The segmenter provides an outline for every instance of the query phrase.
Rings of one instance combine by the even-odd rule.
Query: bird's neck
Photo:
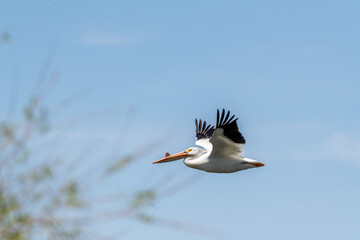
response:
[[[211,153],[209,153],[204,150],[204,151],[193,157],[191,157],[184,159],[184,164],[188,166],[189,167],[199,169],[198,166],[199,166],[207,162],[208,160],[208,155]]]

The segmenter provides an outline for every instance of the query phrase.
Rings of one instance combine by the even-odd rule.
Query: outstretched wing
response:
[[[240,133],[236,122],[239,118],[234,119],[235,115],[234,115],[230,118],[229,119],[230,113],[230,111],[228,111],[225,118],[225,109],[223,109],[222,113],[220,118],[220,113],[218,109],[217,112],[217,118],[216,129],[223,129],[223,132],[224,136],[228,138],[235,143],[241,144],[245,144],[245,139],[241,133]]]
[[[241,133],[240,133],[236,122],[238,118],[234,119],[235,115],[229,118],[230,114],[229,110],[226,114],[224,108],[220,117],[219,109],[217,112],[217,119],[216,128],[212,136],[209,141],[212,145],[212,151],[210,157],[219,158],[224,158],[229,157],[235,155],[242,157],[242,151],[245,144],[245,139]]]
[[[201,118],[198,123],[198,121],[199,120],[195,119],[196,133],[196,140],[204,139],[208,139],[212,136],[214,131],[215,131],[215,128],[209,124],[208,126],[206,123],[206,121],[202,122]]]

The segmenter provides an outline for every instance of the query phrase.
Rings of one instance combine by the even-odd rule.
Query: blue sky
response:
[[[49,52],[53,58],[52,70],[61,76],[46,101],[50,107],[73,94],[81,93],[77,102],[61,113],[52,113],[54,121],[97,109],[117,109],[118,114],[68,128],[71,143],[78,144],[89,141],[120,148],[124,153],[134,153],[138,147],[166,136],[167,140],[133,165],[129,171],[129,181],[134,174],[151,177],[172,174],[179,179],[195,176],[199,179],[180,192],[156,203],[149,211],[155,215],[215,229],[217,234],[202,235],[161,227],[133,223],[133,230],[125,235],[128,239],[238,239],[358,239],[360,235],[360,193],[358,189],[360,164],[360,94],[360,62],[359,1],[98,1],[1,1],[0,6],[0,32],[8,30],[13,40],[8,44],[0,43],[0,119],[9,119],[18,117],[7,107],[14,79],[20,83],[18,109],[28,99],[37,80],[43,62]],[[155,166],[148,164],[162,156],[166,151],[173,153],[194,145],[194,118],[202,118],[215,123],[216,109],[224,107],[239,117],[239,127],[247,140],[245,154],[266,164],[264,168],[245,171],[227,175],[205,173],[188,168],[180,162]],[[117,225],[104,227],[101,231],[116,232]],[[134,114],[129,117],[129,108]]]

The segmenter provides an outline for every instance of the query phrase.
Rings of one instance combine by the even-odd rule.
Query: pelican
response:
[[[195,119],[196,133],[196,140],[195,144],[201,147],[191,147],[179,153],[171,155],[167,152],[163,158],[152,163],[160,163],[175,161],[175,160],[184,159],[184,164],[189,167],[207,172],[222,173],[231,173],[251,168],[262,167],[264,164],[253,159],[243,157],[243,150],[245,143],[245,139],[238,129],[237,122],[238,118],[234,119],[235,115],[230,118],[230,110],[225,113],[225,109],[223,109],[221,115],[218,108],[216,127],[209,125],[204,121]]]

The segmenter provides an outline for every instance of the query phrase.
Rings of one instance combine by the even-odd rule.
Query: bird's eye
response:
[[[193,150],[191,148],[187,150],[187,152],[191,152]]]

